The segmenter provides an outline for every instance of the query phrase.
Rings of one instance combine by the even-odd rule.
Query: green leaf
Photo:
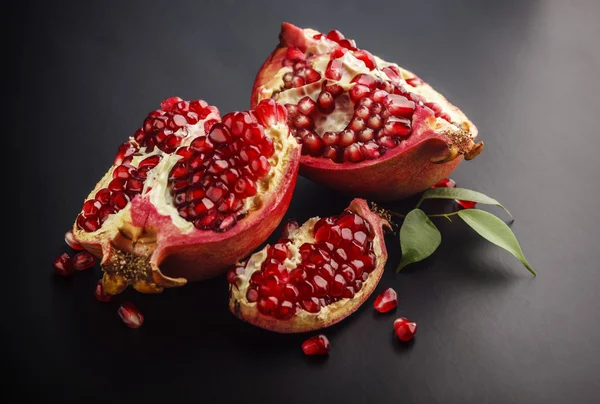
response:
[[[400,241],[402,252],[402,257],[397,269],[397,273],[406,266],[412,263],[420,261],[428,257],[437,249],[441,242],[441,235],[439,231],[436,227],[423,211],[419,209],[414,209],[407,214],[400,231]]]
[[[431,188],[424,192],[421,200],[430,199],[454,199],[471,201],[484,204],[496,205],[504,210],[512,217],[509,211],[496,200],[479,192],[462,188]]]
[[[525,267],[536,277],[536,272],[530,265],[526,259],[520,246],[514,234],[505,222],[492,214],[482,210],[476,209],[466,209],[458,212],[459,217],[465,221],[468,225],[484,238],[509,252],[522,262]]]

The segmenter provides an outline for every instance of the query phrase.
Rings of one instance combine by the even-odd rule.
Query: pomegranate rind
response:
[[[198,281],[216,276],[224,272],[238,260],[254,251],[278,226],[289,206],[298,175],[301,146],[291,138],[276,155],[278,160],[275,169],[282,174],[278,176],[269,177],[269,184],[267,192],[253,199],[253,205],[246,216],[228,231],[221,233],[210,230],[200,230],[190,225],[191,230],[184,231],[173,223],[172,217],[158,210],[150,193],[137,194],[124,209],[116,214],[110,223],[108,219],[97,232],[84,232],[74,222],[73,231],[76,240],[85,248],[101,260],[101,266],[105,272],[102,280],[105,293],[118,294],[130,285],[141,293],[159,293],[166,287],[184,286],[188,281]],[[113,166],[96,185],[86,199],[92,199],[98,190],[105,188],[112,178]],[[286,123],[277,121],[271,126],[284,137],[290,136]],[[213,119],[219,119],[218,113],[207,115],[200,123]]]
[[[417,107],[412,119],[412,134],[397,147],[389,150],[381,157],[356,163],[336,163],[327,158],[303,155],[301,159],[300,175],[337,190],[370,199],[381,201],[402,199],[423,191],[452,173],[464,159],[470,160],[478,155],[483,148],[483,142],[474,143],[478,133],[477,127],[468,119],[464,113],[426,83],[422,81],[414,91],[433,98],[443,109],[451,114],[456,124],[451,124],[441,118],[436,118],[423,108]],[[276,92],[282,90],[280,77],[287,47],[295,47],[304,51],[317,43],[313,38],[317,31],[310,29],[302,29],[288,23],[283,23],[280,35],[280,43],[263,64],[256,77],[251,96],[251,106],[255,105],[263,99],[271,97],[278,99]],[[416,77],[413,73],[397,65],[375,57],[379,68],[386,66],[395,66],[400,70],[403,78]],[[321,84],[317,82],[304,87],[288,89],[284,92],[295,91],[303,95],[306,87]]]
[[[279,333],[301,333],[325,328],[341,321],[356,311],[368,298],[372,294],[380,280],[387,260],[387,252],[384,239],[384,232],[390,229],[389,223],[370,210],[366,201],[358,198],[352,201],[347,209],[356,213],[369,223],[374,234],[373,241],[373,248],[376,258],[376,266],[364,283],[360,291],[351,299],[345,298],[325,306],[317,313],[310,313],[303,310],[297,311],[295,315],[288,320],[281,320],[271,316],[264,315],[258,311],[257,302],[249,302],[246,298],[248,281],[238,287],[230,285],[230,311],[240,319],[256,326]],[[250,259],[261,256],[265,257],[268,246],[254,254]]]

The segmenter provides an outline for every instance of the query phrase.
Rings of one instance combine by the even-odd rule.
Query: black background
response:
[[[4,235],[13,241],[5,247],[4,284],[3,364],[10,369],[8,395],[86,400],[193,399],[198,402],[547,403],[592,403],[600,389],[600,320],[597,292],[600,281],[599,157],[600,57],[598,51],[600,2],[588,1],[412,1],[275,2],[243,1],[47,2],[3,5],[6,80],[4,145],[7,182]],[[463,163],[453,176],[460,186],[478,190],[498,199],[517,217],[513,229],[538,276],[534,280],[515,258],[482,240],[461,223],[442,223],[443,246],[429,259],[398,275],[394,270],[399,260],[398,238],[387,239],[391,256],[378,290],[393,285],[401,299],[395,315],[375,315],[371,298],[355,315],[326,331],[333,348],[329,358],[306,358],[299,349],[305,335],[275,335],[240,322],[227,311],[227,284],[223,277],[151,297],[128,292],[107,305],[96,302],[92,291],[101,271],[97,268],[64,280],[52,275],[51,260],[65,249],[62,239],[90,189],[110,165],[118,145],[138,127],[146,113],[169,95],[206,99],[224,112],[247,108],[255,72],[275,45],[282,20],[325,31],[336,28],[357,41],[359,46],[418,73],[468,114],[478,127],[486,149],[475,161]],[[339,212],[351,199],[300,178],[287,216],[300,219]],[[126,329],[115,314],[119,301],[131,299],[143,310],[147,322],[138,330]],[[413,343],[403,345],[393,336],[392,321],[400,315],[416,320],[421,328]]]

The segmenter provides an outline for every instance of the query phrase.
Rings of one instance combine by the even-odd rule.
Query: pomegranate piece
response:
[[[54,271],[59,275],[67,277],[71,275],[74,266],[73,261],[67,253],[63,253],[58,257],[54,260],[53,265]]]
[[[380,295],[378,295],[374,302],[374,306],[377,311],[382,313],[388,312],[396,308],[398,303],[397,294],[395,290],[391,288],[387,288],[387,289],[383,291]]]
[[[65,240],[66,244],[74,250],[78,250],[79,251],[84,249],[82,245],[77,242],[73,234],[72,230],[70,230],[65,233]]]
[[[407,342],[413,338],[417,331],[417,324],[403,317],[394,320],[394,329],[398,338],[402,341]]]
[[[163,101],[160,108],[149,113],[130,139],[119,147],[113,165],[89,195],[75,221],[73,232],[64,237],[72,245],[76,241],[85,249],[101,255],[104,288],[109,295],[120,294],[129,284],[142,293],[157,293],[168,287],[182,286],[188,281],[204,279],[218,275],[259,246],[278,225],[290,202],[298,170],[301,147],[290,133],[287,109],[270,98],[258,104],[255,110],[228,113],[221,118],[218,109],[202,100],[186,101],[176,96]],[[86,251],[74,258],[76,269],[90,268],[96,259]],[[300,64],[304,58],[296,52],[289,52]],[[304,112],[317,108],[313,101]],[[170,276],[162,274],[165,267]]]
[[[327,337],[323,334],[319,334],[306,340],[302,343],[302,349],[305,355],[325,355],[329,353],[331,349],[330,343]]]
[[[96,257],[87,251],[82,251],[74,256],[73,259],[74,269],[79,270],[83,270],[88,269],[94,266],[96,262]]]
[[[102,280],[99,280],[96,285],[95,290],[95,296],[98,301],[103,302],[109,302],[112,298],[113,297],[105,292],[102,284]]]
[[[335,30],[325,35],[283,23],[279,45],[267,59],[256,77],[250,104],[254,106],[264,99],[285,100],[290,128],[296,138],[303,146],[301,162],[302,174],[312,180],[346,192],[378,200],[395,200],[423,191],[451,173],[463,159],[471,160],[481,152],[484,143],[475,143],[477,129],[462,112],[414,74],[399,66],[379,59],[366,50],[358,48],[354,42]],[[315,76],[315,81],[306,79],[308,70]],[[320,88],[314,84],[321,78]],[[281,76],[282,81],[272,79]]]
[[[121,319],[125,325],[130,328],[135,329],[141,327],[144,321],[144,316],[134,304],[130,302],[125,302],[120,306],[118,310],[118,314]]]
[[[383,230],[388,228],[389,224],[369,210],[365,200],[355,199],[348,209],[338,216],[310,220],[300,227],[295,220],[284,225],[283,238],[230,269],[227,276],[230,286],[230,309],[238,317],[255,325],[278,332],[303,332],[325,327],[340,321],[358,308],[370,295],[380,279],[387,256],[383,239]]]

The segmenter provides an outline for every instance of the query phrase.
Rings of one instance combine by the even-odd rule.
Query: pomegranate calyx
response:
[[[450,140],[447,144],[448,150],[447,154],[437,157],[431,158],[431,162],[437,164],[441,164],[453,161],[455,159],[460,156],[464,156],[465,160],[471,160],[480,154],[484,146],[484,142],[482,141],[475,143],[469,133],[463,130],[455,130],[442,133]]]

